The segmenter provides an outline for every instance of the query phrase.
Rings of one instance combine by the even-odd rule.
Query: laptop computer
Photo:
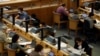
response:
[[[47,41],[52,44],[55,45],[56,43],[56,41],[54,37],[50,36],[49,36],[45,38],[46,40]]]

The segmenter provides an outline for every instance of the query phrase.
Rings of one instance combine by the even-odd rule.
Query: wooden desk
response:
[[[69,54],[61,50],[59,52],[56,47],[50,44],[45,41],[41,41],[39,37],[35,35],[30,33],[26,33],[25,30],[24,30],[20,27],[17,25],[13,26],[11,22],[10,22],[5,19],[3,19],[3,22],[10,28],[15,30],[15,32],[21,36],[26,38],[27,40],[32,41],[32,39],[36,41],[36,44],[40,44],[45,48],[47,45],[49,49],[50,48],[55,54],[55,56],[69,56]]]
[[[44,22],[49,25],[50,25],[54,24],[50,22],[53,22],[53,16],[52,12],[55,11],[58,6],[58,4],[53,4],[51,5],[46,5],[39,7],[41,6],[28,7],[24,8],[25,11],[27,11],[29,15],[34,14],[32,13],[36,14],[36,15],[41,22]],[[3,11],[5,12],[3,13],[13,14],[14,13],[15,14],[19,11],[16,9],[14,10]],[[44,16],[45,16],[45,17],[44,18]]]
[[[81,11],[83,11],[87,13],[88,15],[91,11],[90,12],[90,8],[88,8],[84,9],[79,7],[78,9]],[[100,12],[98,13],[94,12],[94,17],[98,19],[99,21],[100,19]]]
[[[15,24],[15,26],[12,25],[13,24],[5,19],[3,19],[3,21],[9,28],[14,29],[17,34],[19,34],[20,36],[22,36],[28,40],[29,40],[29,42],[28,43],[30,43],[30,41],[32,41],[32,39],[36,41],[36,44],[41,44],[44,48],[47,48],[47,47],[50,48],[50,50],[52,50],[55,53],[55,56],[69,56],[69,53],[64,51],[62,48],[67,49],[67,46],[66,46],[67,44],[64,43],[63,42],[61,42],[61,50],[59,51],[57,50],[57,44],[54,46],[49,43],[45,41],[41,41],[40,38],[35,34],[34,33],[31,33],[29,32],[29,33],[25,33],[25,29],[22,28],[19,26]],[[72,50],[71,51],[73,51],[73,53],[78,54],[78,55],[82,55],[80,54],[80,51],[76,50],[73,47],[71,47]],[[77,52],[74,52],[74,51],[77,51]],[[26,43],[24,43],[25,45]],[[23,43],[22,43],[23,44]],[[74,50],[74,51],[73,50]]]
[[[46,5],[42,5],[42,3],[43,3],[48,0],[41,0],[43,1],[39,0],[14,0],[16,1],[12,1],[4,2],[0,3],[0,7],[7,6],[11,6],[11,9],[14,9],[12,10],[5,10],[4,13],[14,14],[12,13],[16,14],[17,10],[17,8],[22,7],[23,7],[25,11],[27,11],[29,15],[34,14],[32,13],[36,14],[36,15],[40,20],[40,21],[45,23],[49,25],[52,25],[54,23],[50,23],[53,21],[53,16],[52,11],[55,11],[58,6],[59,6],[59,2],[55,3],[51,3],[54,2],[49,0],[48,1]],[[12,7],[13,7],[14,8],[12,8]],[[45,17],[44,18],[44,16],[45,16]]]
[[[93,20],[96,20],[97,23],[94,24],[94,27],[100,30],[100,20],[96,18]],[[81,14],[78,15],[79,17],[79,20],[84,23],[84,19],[80,19],[81,18]],[[72,14],[69,14],[69,17],[72,17]]]

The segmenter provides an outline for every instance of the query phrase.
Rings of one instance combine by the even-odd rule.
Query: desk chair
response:
[[[1,56],[4,56],[4,54],[6,51],[4,48],[4,42],[0,41],[0,52]]]
[[[53,11],[53,24],[57,23],[58,25],[58,30],[60,28],[60,24],[63,23],[67,23],[67,21],[61,21],[60,18],[61,20],[60,14]]]
[[[10,48],[7,46],[7,48],[8,56],[16,56],[16,50],[14,50]]]
[[[80,28],[78,26],[79,20],[69,19],[69,29],[68,33],[70,36],[70,30],[75,30],[75,36],[76,34],[75,38],[77,36],[77,32]]]

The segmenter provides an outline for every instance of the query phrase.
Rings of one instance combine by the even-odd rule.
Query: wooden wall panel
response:
[[[41,8],[43,7],[31,10],[27,10],[28,14],[32,15],[31,14],[33,13],[36,14],[38,18],[39,18],[41,22],[44,22],[48,24],[48,25],[52,25],[53,20],[53,16],[52,12],[55,11],[58,6],[49,6],[51,7],[47,7]]]
[[[68,11],[70,8],[74,8],[75,10],[77,7],[77,1],[66,0],[62,0],[62,3],[65,3],[67,6]]]

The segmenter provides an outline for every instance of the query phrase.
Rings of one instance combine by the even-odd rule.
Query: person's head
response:
[[[38,43],[35,47],[35,50],[33,51],[40,52],[41,52],[43,48],[43,46],[39,44]]]
[[[35,14],[31,14],[31,17],[34,18],[37,16]]]
[[[16,43],[18,41],[19,37],[18,33],[17,35],[16,33],[12,38],[12,43]]]
[[[67,5],[64,3],[62,4],[60,5],[64,7]]]
[[[87,16],[91,17],[95,15],[93,13],[88,13],[90,14]]]
[[[80,37],[76,37],[78,38],[75,38],[75,42],[79,45],[81,45],[83,41]]]
[[[21,13],[23,10],[23,8],[18,8],[19,13]]]
[[[39,26],[41,27],[39,28],[45,27],[47,25],[43,22],[41,22]]]

